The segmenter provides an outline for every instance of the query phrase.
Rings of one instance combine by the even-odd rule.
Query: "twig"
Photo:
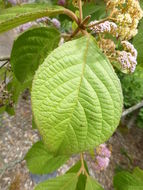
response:
[[[82,5],[82,1],[80,0],[78,0],[79,10],[79,15],[80,21],[81,23],[83,18]]]
[[[75,30],[70,36],[68,40],[69,40],[77,34],[78,34],[79,30],[80,31],[81,29],[82,33],[85,28],[85,26],[84,26],[88,21],[91,17],[90,15],[86,17],[78,26]],[[86,31],[86,33],[87,33],[87,32]],[[85,34],[85,33],[84,32],[84,34]]]
[[[105,18],[93,24],[90,24],[85,27],[90,28],[100,24],[104,22],[109,20],[113,21],[117,20],[115,19],[110,17],[106,17],[108,18]]]
[[[78,24],[79,24],[79,20],[77,16],[71,11],[68,9],[64,9],[64,14],[66,14],[68,16]]]
[[[127,109],[122,113],[122,117],[123,117],[131,113],[136,110],[141,108],[142,106],[143,108],[143,99],[141,102],[133,106],[128,109]]]
[[[66,38],[70,36],[70,34],[64,33],[63,34],[62,32],[61,37]]]
[[[81,173],[86,175],[88,177],[89,176],[86,170],[84,163],[84,156],[82,152],[80,155],[81,165],[81,167],[77,174],[78,177]]]
[[[75,30],[76,31],[72,31],[74,32],[69,36],[68,40],[69,40],[75,36],[77,34],[79,34],[77,33],[81,30],[80,29],[78,26]]]
[[[90,28],[100,24],[101,23],[105,22],[105,21],[109,20],[108,16],[107,18],[101,20],[93,24],[86,25],[88,26],[86,27]]]
[[[90,34],[85,30],[81,30],[82,34],[87,36],[88,35]]]
[[[0,66],[0,69],[6,65],[9,61],[8,60]]]
[[[81,21],[80,27],[85,29],[86,28],[85,23],[86,25],[91,17],[91,15],[90,15],[86,17],[85,17],[82,22]]]

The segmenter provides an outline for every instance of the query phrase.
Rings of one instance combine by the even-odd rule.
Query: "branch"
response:
[[[97,23],[87,25],[86,27],[89,28],[93,27],[102,23],[106,21],[116,21],[116,19],[110,17],[106,17],[108,18],[105,18],[96,22]]]
[[[70,36],[68,40],[69,40],[75,36],[77,34],[79,34],[77,33],[81,30],[82,33],[83,31],[85,35],[86,32],[86,34],[88,33],[84,30],[85,28],[84,24],[86,24],[91,17],[90,15],[86,17],[78,26],[75,30]]]
[[[0,57],[0,61],[10,61],[10,57]]]
[[[127,109],[122,113],[122,117],[123,117],[131,113],[136,110],[141,108],[142,106],[143,108],[143,99],[141,102],[133,106],[128,109]]]
[[[76,13],[74,13],[68,9],[64,9],[64,14],[66,14],[68,16],[78,24],[79,24],[79,22],[78,17],[74,14]]]
[[[101,23],[102,23],[109,20],[108,16],[107,18],[101,20],[96,22],[97,23],[87,25],[87,28],[90,28],[100,24]]]
[[[83,18],[82,5],[82,1],[80,0],[78,0],[79,9],[79,13],[80,23],[81,23]]]
[[[0,69],[6,65],[9,61],[7,59],[7,61],[3,63],[0,67]]]
[[[81,167],[77,174],[78,177],[81,173],[82,174],[84,175],[84,174],[88,177],[89,177],[88,172],[86,170],[84,163],[84,156],[82,152],[80,155]]]

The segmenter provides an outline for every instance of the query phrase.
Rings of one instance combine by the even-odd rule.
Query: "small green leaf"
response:
[[[11,7],[11,8],[1,10],[0,15],[0,33],[11,29],[16,27],[27,22],[35,20],[42,17],[49,16],[53,16],[57,14],[61,14],[64,13],[65,8],[58,6],[49,6],[46,4],[23,4],[25,5]]]
[[[14,107],[13,107],[9,105],[7,105],[5,111],[10,115],[14,115],[15,113]]]
[[[22,84],[17,80],[15,76],[13,76],[13,78],[11,82],[10,83],[9,82],[7,86],[8,90],[12,95],[12,99],[14,103],[17,103],[19,97],[22,93],[23,91],[24,93],[24,90],[31,87],[31,81],[26,82]]]
[[[42,136],[45,143],[51,152],[56,152],[60,154],[70,154],[92,149],[104,142],[110,137],[115,130],[119,122],[122,111],[122,92],[120,82],[112,66],[105,56],[102,53],[98,47],[94,38],[90,36],[79,38],[79,39],[64,43],[63,45],[56,49],[46,58],[44,62],[37,71],[32,86],[32,108],[36,124]]]
[[[27,162],[27,165],[31,173],[36,174],[47,174],[52,172],[58,169],[61,165],[65,163],[69,157],[65,156],[55,156],[48,152],[47,148],[44,145],[42,141],[38,141],[40,142],[35,143],[32,147],[27,153],[25,158]]]
[[[0,114],[3,114],[5,112],[6,106],[0,106]]]
[[[143,188],[143,170],[139,169],[140,168],[135,168],[133,172],[134,173],[131,173],[127,171],[122,171],[118,173],[114,176],[114,180],[113,183],[116,190],[142,190]]]
[[[39,184],[34,190],[75,190],[77,182],[77,178],[78,180],[77,174],[71,173],[72,174],[68,174],[58,177],[57,178],[48,180]]]
[[[38,27],[40,28],[35,28],[27,31],[18,37],[13,46],[10,61],[11,59],[11,64],[15,75],[16,77],[20,82],[31,81],[35,72],[40,64],[42,63],[44,59],[51,51],[57,47],[60,40],[60,33],[54,28]]]
[[[92,177],[88,177],[87,179],[86,186],[85,190],[104,190],[100,184],[94,179]]]

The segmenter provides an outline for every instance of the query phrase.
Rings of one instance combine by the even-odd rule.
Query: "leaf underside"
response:
[[[32,90],[32,104],[34,116],[37,126],[42,136],[50,151],[59,153],[60,154],[70,154],[92,149],[104,142],[110,137],[115,130],[119,122],[122,110],[122,94],[120,82],[111,65],[104,55],[101,52],[97,46],[95,40],[90,36],[86,37],[83,37],[79,39],[68,42],[56,49],[46,58],[44,62],[39,68],[34,78]]]

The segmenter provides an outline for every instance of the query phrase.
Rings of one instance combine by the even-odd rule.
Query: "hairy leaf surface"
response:
[[[11,64],[15,75],[17,79],[21,82],[23,82],[28,81],[32,79],[34,74],[38,67],[43,61],[51,51],[57,47],[60,40],[60,33],[54,28],[38,27],[40,28],[35,28],[27,31],[18,37],[14,43],[12,50],[11,57]]]
[[[45,4],[26,4],[24,5],[11,7],[11,8],[1,10],[0,15],[0,33],[11,29],[16,27],[27,22],[32,21],[45,16],[53,16],[57,14],[61,14],[64,12],[64,8],[59,6],[49,6]]]
[[[97,46],[93,36],[88,36],[67,43],[56,49],[46,58],[44,62],[39,68],[34,78],[32,90],[32,102],[34,117],[38,128],[43,137],[43,138],[49,149],[53,152],[57,152],[60,154],[70,154],[92,149],[93,148],[106,141],[112,134],[115,130],[119,122],[122,110],[122,93],[120,83],[118,78],[109,62],[101,52]]]

